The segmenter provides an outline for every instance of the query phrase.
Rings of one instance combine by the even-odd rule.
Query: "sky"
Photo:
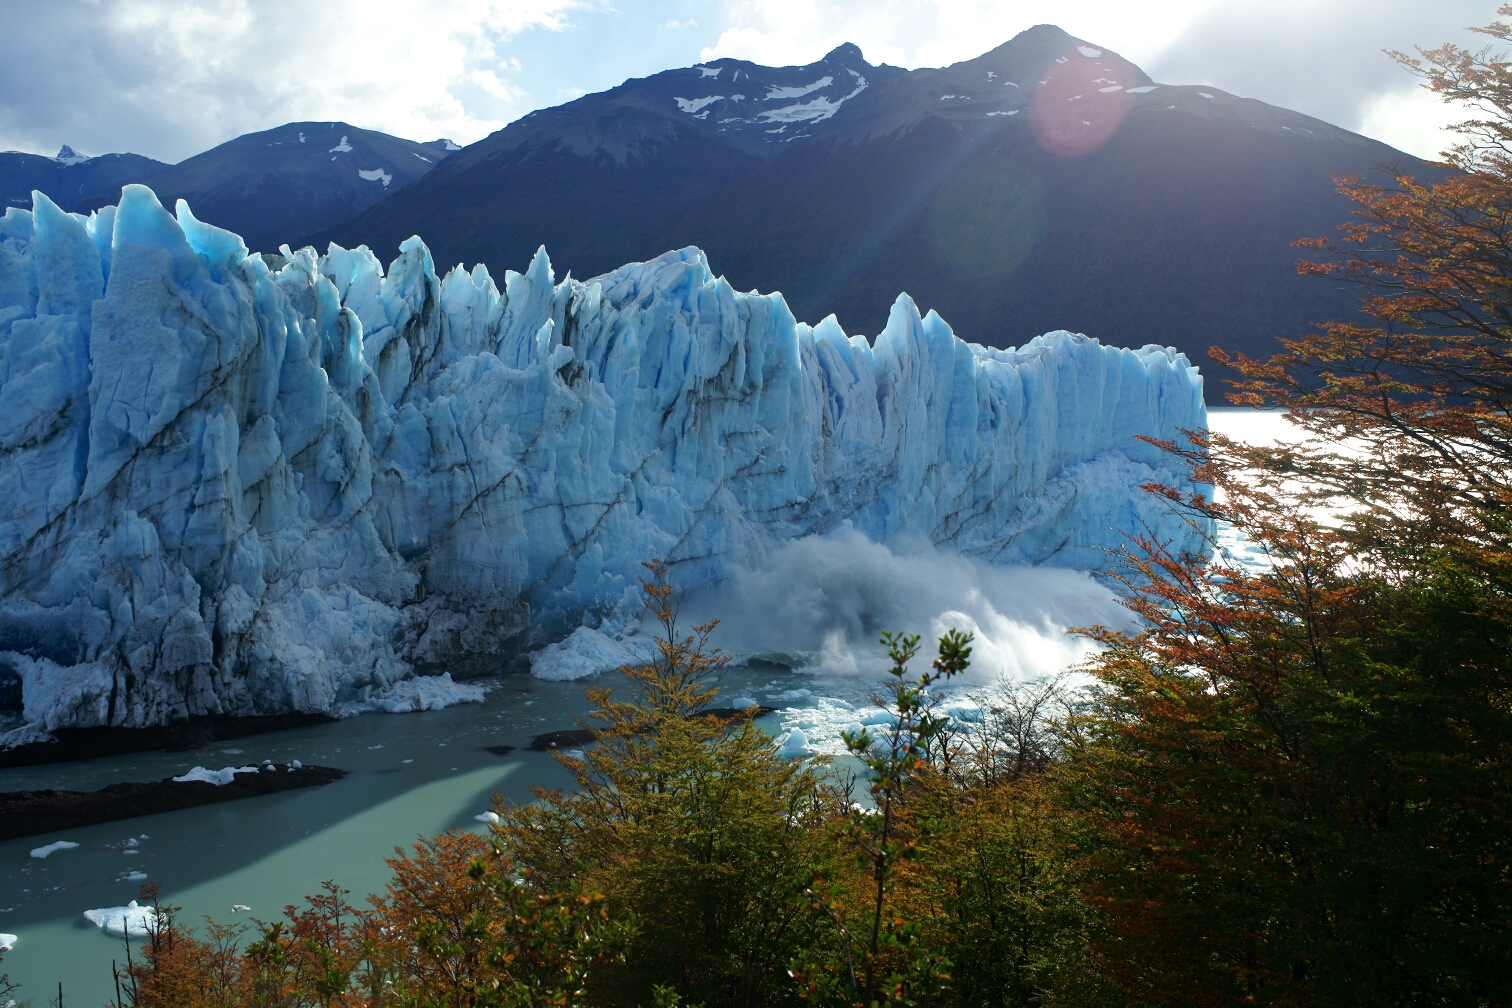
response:
[[[980,55],[1034,24],[1049,23],[1136,62],[1162,84],[1204,84],[1309,114],[1423,157],[1434,157],[1453,141],[1444,127],[1465,117],[1431,95],[1381,51],[1452,42],[1479,49],[1487,40],[1464,29],[1494,21],[1497,3],[1459,0],[992,0],[423,0],[0,0],[0,35],[10,43],[0,67],[0,149],[55,154],[64,143],[87,155],[130,151],[173,163],[245,133],[296,121],[341,121],[419,141],[446,137],[466,145],[527,113],[657,72],[730,55],[772,65],[807,64],[843,42],[855,42],[869,61],[911,68],[941,66]]]

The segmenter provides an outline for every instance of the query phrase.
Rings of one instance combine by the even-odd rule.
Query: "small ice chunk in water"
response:
[[[801,728],[794,728],[775,739],[779,755],[786,757],[800,757],[805,755],[809,752],[808,737]]]
[[[10,951],[18,940],[17,936],[13,934],[0,933],[0,952]]]
[[[740,697],[731,701],[731,708],[743,710],[747,708],[759,706],[758,700],[748,697]]]
[[[33,849],[29,852],[31,857],[41,859],[45,859],[52,853],[63,850],[76,848],[80,845],[76,842],[64,841],[57,841],[57,842]]]
[[[241,911],[250,911],[251,907],[240,903],[231,905],[231,912],[234,913]]]
[[[496,824],[500,821],[500,817],[493,811],[486,811],[472,818],[478,821],[490,824]]]
[[[135,899],[124,906],[84,911],[84,916],[92,923],[112,934],[122,937],[147,937],[156,925],[156,911],[151,907],[140,907]]]
[[[149,878],[146,873],[139,871],[133,871],[122,876],[118,881],[140,881]]]
[[[302,768],[302,763],[299,759],[295,759],[290,764],[293,768],[298,769]]]

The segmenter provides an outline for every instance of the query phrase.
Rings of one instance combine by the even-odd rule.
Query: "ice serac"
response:
[[[1098,566],[1123,533],[1145,526],[1178,541],[1191,533],[1136,487],[1151,480],[1181,482],[1158,450],[1135,438],[1205,425],[1200,378],[1184,357],[1164,348],[1116,349],[1061,331],[1006,352],[968,344],[901,295],[876,340],[847,336],[832,317],[812,326],[796,322],[779,294],[737,293],[691,247],[587,281],[556,281],[545,252],[497,286],[483,266],[437,275],[425,244],[412,237],[386,272],[367,248],[289,251],[276,273],[235,235],[198,222],[182,201],[172,216],[145,187],[129,186],[116,207],[82,219],[36,195],[33,212],[11,209],[0,223],[0,543],[0,680],[19,681],[27,733],[73,726],[148,726],[200,715],[416,708],[412,676],[500,671],[510,658],[634,610],[640,561],[663,556],[685,588],[710,584],[794,538],[850,525],[877,541],[924,540],[994,562]],[[478,696],[473,688],[438,677],[421,707]]]

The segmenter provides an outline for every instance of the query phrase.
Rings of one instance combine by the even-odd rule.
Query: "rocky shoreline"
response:
[[[179,781],[169,778],[154,782],[126,782],[114,784],[93,792],[46,790],[0,793],[0,841],[141,816],[331,783],[347,775],[346,771],[329,767],[265,764],[256,772],[235,773],[228,783],[217,785],[201,780]]]
[[[151,750],[189,750],[251,735],[332,722],[335,718],[322,714],[295,713],[291,714],[241,717],[218,715],[194,718],[164,726],[143,728],[99,727],[57,729],[50,740],[28,743],[0,750],[0,768],[58,763]]]
[[[546,733],[534,736],[528,748],[534,751],[547,751],[564,747],[589,744],[595,741],[597,737],[594,729],[581,728]],[[695,713],[694,717],[710,717],[720,720],[732,720],[738,717],[758,718],[775,712],[776,708],[759,705],[744,708],[724,707],[706,708]]]

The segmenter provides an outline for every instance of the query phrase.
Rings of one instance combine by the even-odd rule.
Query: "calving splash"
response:
[[[1083,572],[1044,566],[999,566],[939,549],[927,543],[898,544],[896,549],[872,542],[851,529],[823,537],[811,537],[785,545],[759,570],[737,572],[727,583],[691,598],[684,611],[693,620],[721,614],[719,642],[741,657],[752,656],[797,668],[806,674],[804,685],[795,687],[792,677],[781,677],[754,691],[750,700],[778,708],[785,733],[778,744],[790,755],[843,752],[842,730],[887,724],[890,716],[870,701],[890,662],[878,639],[882,629],[919,634],[922,642],[911,671],[928,669],[938,638],[951,628],[973,634],[971,664],[965,675],[936,689],[943,711],[968,722],[978,714],[984,695],[999,686],[1047,679],[1077,667],[1095,648],[1073,628],[1100,625],[1121,628],[1133,625],[1132,616],[1109,586]]]
[[[543,249],[524,274],[506,273],[501,288],[482,266],[438,276],[419,237],[385,270],[367,248],[288,251],[271,266],[234,235],[199,222],[182,201],[170,216],[146,187],[129,186],[117,206],[82,219],[35,195],[33,212],[11,208],[0,223],[0,465],[9,505],[0,519],[0,696],[20,695],[24,725],[0,744],[14,744],[66,726],[149,726],[201,715],[425,708],[479,694],[432,678],[487,673],[579,630],[631,629],[642,559],[664,557],[683,588],[704,589],[776,561],[795,539],[846,533],[903,551],[918,542],[994,565],[1098,566],[1126,532],[1142,528],[1196,547],[1192,532],[1138,486],[1184,479],[1141,435],[1172,438],[1205,422],[1199,374],[1169,348],[1117,349],[1062,331],[1007,351],[967,344],[903,295],[875,340],[847,336],[832,316],[814,326],[795,322],[780,294],[739,293],[713,274],[700,251],[688,248],[584,282],[555,279]]]
[[[1048,566],[995,565],[917,540],[886,544],[874,542],[848,524],[833,533],[803,537],[780,546],[759,567],[734,566],[719,584],[685,594],[678,612],[682,629],[716,618],[721,621],[712,642],[739,662],[755,660],[802,670],[818,681],[851,691],[871,689],[887,662],[878,637],[883,630],[920,634],[928,647],[949,628],[971,633],[976,637],[968,685],[1044,677],[1081,662],[1091,645],[1069,632],[1073,627],[1127,625],[1131,616],[1108,586],[1083,572]],[[572,679],[654,657],[653,627],[643,622],[626,626],[607,619],[596,628],[583,627],[535,655],[536,673],[545,678]]]

